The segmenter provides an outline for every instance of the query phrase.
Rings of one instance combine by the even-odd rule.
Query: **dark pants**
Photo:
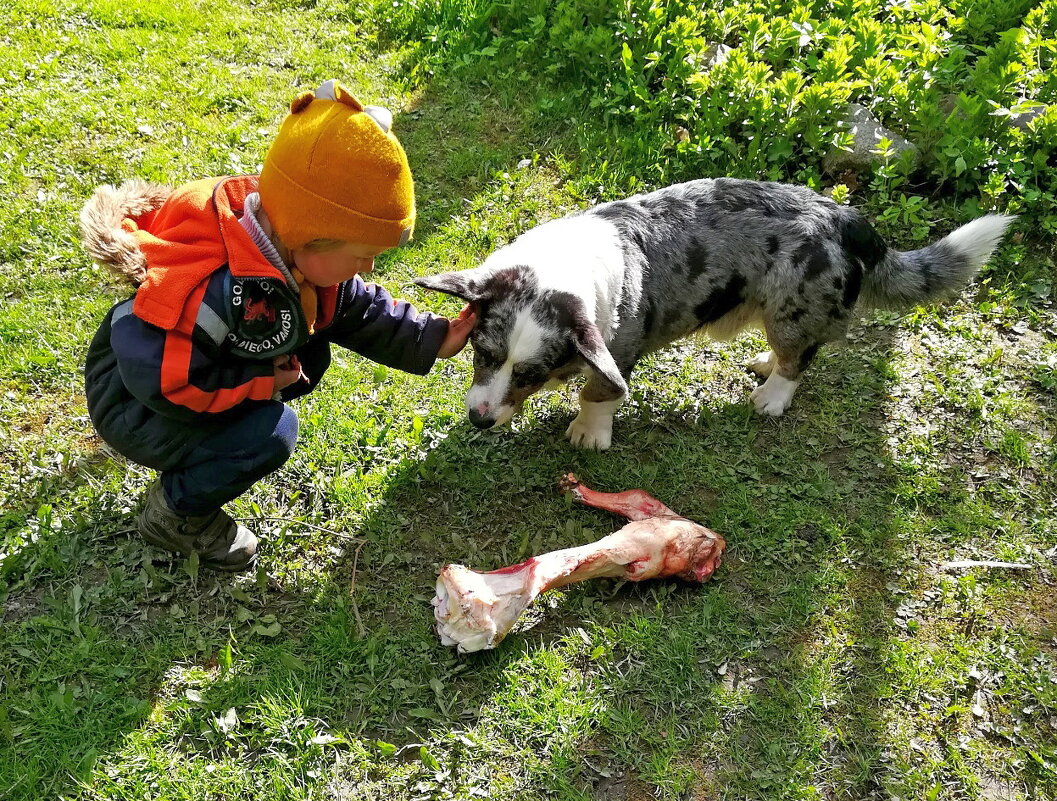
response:
[[[181,463],[163,468],[160,476],[165,493],[174,511],[187,515],[201,515],[216,509],[245,492],[257,481],[282,466],[293,452],[297,440],[298,420],[293,409],[277,401],[257,408],[202,440],[181,459]]]
[[[280,468],[292,454],[297,441],[298,421],[295,411],[284,403],[276,401],[253,410],[202,441],[175,466],[162,470],[161,479],[167,497],[174,511],[187,515],[200,515],[216,509],[241,495],[260,479]],[[311,340],[296,352],[303,369],[311,381],[297,383],[283,390],[281,396],[283,401],[289,401],[307,394],[314,390],[331,363],[330,342],[319,336]]]

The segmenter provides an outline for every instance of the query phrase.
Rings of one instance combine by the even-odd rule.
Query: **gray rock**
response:
[[[1049,106],[1045,104],[1028,101],[1024,101],[1012,107],[1017,110],[1009,114],[1003,113],[997,115],[1007,126],[1016,128],[1026,132],[1029,130],[1029,123],[1046,112]],[[948,115],[956,111],[959,94],[951,93],[941,97],[939,104],[941,111]]]
[[[897,158],[907,152],[916,162],[920,155],[918,148],[900,135],[883,127],[879,121],[863,106],[850,102],[844,125],[853,135],[852,150],[834,149],[823,159],[823,168],[830,174],[850,170],[861,170],[883,161],[876,151],[882,138],[890,139],[892,152]]]
[[[942,113],[948,116],[956,110],[959,98],[959,93],[946,93],[939,99],[939,107]]]
[[[1047,111],[1048,106],[1044,104],[1038,104],[1003,117],[1011,127],[1014,127],[1026,132],[1030,129],[1028,127],[1030,122]]]
[[[700,68],[705,69],[711,69],[724,63],[728,58],[733,48],[721,43],[710,43],[702,53],[700,58],[697,63]]]

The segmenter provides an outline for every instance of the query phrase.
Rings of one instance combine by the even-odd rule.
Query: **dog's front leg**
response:
[[[596,380],[592,377],[580,392],[580,412],[567,429],[567,435],[574,446],[590,449],[603,450],[610,448],[612,440],[613,415],[625,399],[623,393],[613,398],[611,387]]]

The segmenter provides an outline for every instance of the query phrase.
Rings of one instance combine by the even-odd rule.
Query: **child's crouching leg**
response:
[[[149,541],[163,548],[183,553],[198,552],[203,566],[232,571],[245,569],[255,562],[257,539],[249,529],[237,523],[220,508],[223,504],[239,496],[261,478],[282,466],[292,453],[296,443],[298,423],[295,411],[276,401],[254,410],[228,427],[204,440],[177,466],[162,473],[160,481],[150,489],[139,523],[139,529]]]
[[[261,478],[279,469],[292,454],[297,441],[298,419],[292,408],[273,401],[250,413],[219,433],[204,440],[192,451],[179,468],[169,470],[162,473],[162,482],[174,510],[181,514],[196,515],[211,511],[240,496]]]

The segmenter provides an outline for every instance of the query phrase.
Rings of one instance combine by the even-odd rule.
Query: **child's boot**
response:
[[[159,479],[148,490],[137,526],[140,533],[151,543],[161,548],[185,554],[198,552],[201,566],[224,571],[239,571],[254,565],[257,547],[256,537],[250,530],[240,525],[221,509],[199,516],[180,515],[170,508]]]

